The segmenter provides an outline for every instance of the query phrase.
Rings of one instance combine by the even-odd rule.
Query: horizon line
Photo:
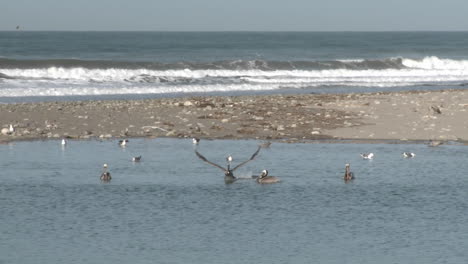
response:
[[[354,33],[363,33],[370,32],[368,33],[376,32],[374,33],[385,32],[468,32],[468,30],[72,30],[60,30],[52,29],[48,30],[38,29],[27,30],[19,29],[0,29],[0,32],[169,32],[192,33],[230,33],[228,32],[237,33]]]

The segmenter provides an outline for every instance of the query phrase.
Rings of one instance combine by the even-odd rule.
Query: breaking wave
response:
[[[393,58],[370,60],[300,61],[267,61],[257,60],[247,61],[243,60],[210,62],[184,62],[168,64],[153,62],[90,61],[67,59],[45,60],[16,60],[0,58],[0,96],[59,96],[125,94],[147,94],[246,91],[257,91],[281,89],[297,89],[332,86],[353,87],[395,87],[423,85],[462,85],[468,82],[468,60],[443,59],[433,56],[420,59],[402,58]]]

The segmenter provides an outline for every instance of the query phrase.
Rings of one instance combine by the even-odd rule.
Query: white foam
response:
[[[64,68],[56,67],[32,69],[0,69],[0,72],[14,79],[0,79],[0,96],[62,96],[85,95],[138,94],[148,94],[241,91],[264,91],[285,88],[299,89],[309,87],[334,86],[389,87],[432,84],[436,85],[468,82],[468,61],[462,60],[441,59],[437,57],[427,57],[420,60],[402,59],[402,63],[407,67],[402,69],[364,70],[341,69],[323,70],[277,70],[273,71],[253,70],[168,70],[160,71],[145,69],[106,69]]]
[[[402,64],[410,68],[420,69],[433,70],[455,70],[468,71],[468,60],[459,60],[445,59],[441,59],[435,56],[430,56],[424,58],[420,60],[408,59],[403,59]]]

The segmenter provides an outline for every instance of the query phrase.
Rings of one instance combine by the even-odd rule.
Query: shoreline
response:
[[[402,143],[435,141],[467,143],[468,139],[468,90],[452,89],[448,90],[362,93],[340,94],[304,94],[229,96],[204,96],[130,100],[80,101],[5,104],[0,106],[0,143],[27,140],[59,139],[64,138],[85,140],[92,139],[133,138],[137,137],[148,138],[162,137],[185,138],[196,137],[206,139],[248,139],[290,142],[297,142],[314,140],[319,141],[394,142]],[[14,128],[15,132],[9,133],[10,123]]]

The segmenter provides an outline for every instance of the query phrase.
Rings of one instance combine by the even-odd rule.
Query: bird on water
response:
[[[195,149],[195,153],[200,159],[209,164],[220,169],[224,172],[224,179],[226,183],[232,183],[238,179],[234,175],[234,171],[240,167],[244,165],[255,158],[258,154],[261,148],[260,145],[258,148],[252,155],[249,159],[239,164],[233,168],[231,170],[231,166],[232,156],[230,160],[229,161],[229,156],[227,159],[228,163],[226,168],[208,160],[201,154],[196,150]]]

